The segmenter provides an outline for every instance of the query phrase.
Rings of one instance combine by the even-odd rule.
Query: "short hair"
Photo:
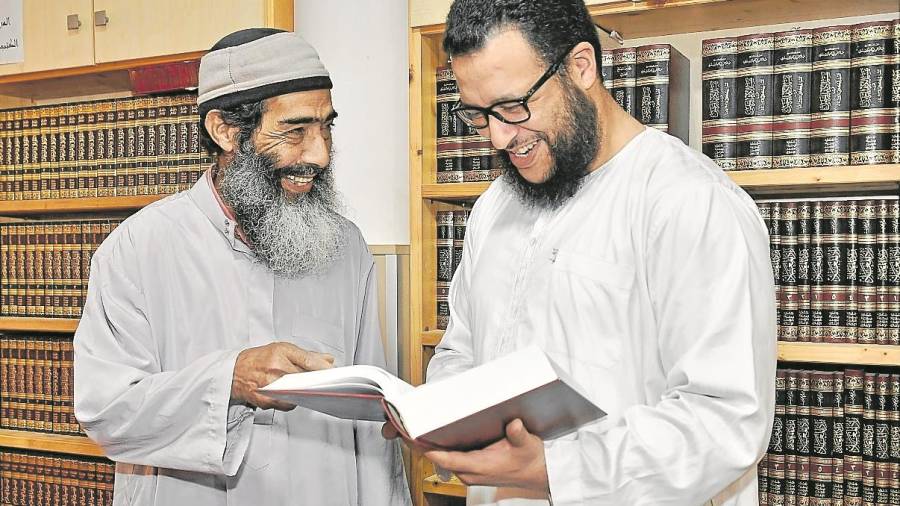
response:
[[[519,30],[548,66],[578,42],[588,42],[594,47],[597,73],[601,75],[602,59],[600,38],[583,0],[455,0],[450,9],[447,19],[443,48],[450,57],[463,55],[482,49],[489,38],[504,28],[514,28]]]
[[[222,119],[225,124],[239,128],[239,133],[238,144],[241,145],[250,139],[254,131],[260,126],[263,115],[265,111],[265,101],[258,101],[239,105],[229,108],[220,110]],[[201,118],[200,122],[199,137],[200,144],[209,154],[215,158],[223,154],[223,150],[212,138],[205,127],[205,118]]]

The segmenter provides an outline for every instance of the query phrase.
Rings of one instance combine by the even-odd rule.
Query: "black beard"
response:
[[[339,215],[340,206],[331,168],[307,164],[299,164],[276,168],[277,160],[271,156],[257,153],[250,141],[242,143],[241,148],[225,170],[221,184],[222,199],[233,209],[237,221],[257,256],[279,275],[294,277],[320,272],[341,256],[345,242],[346,220]],[[283,175],[316,175],[312,189],[290,201],[281,186],[280,180]]]
[[[540,183],[532,183],[525,179],[511,162],[509,153],[505,150],[499,150],[497,156],[504,180],[510,184],[521,201],[528,207],[555,209],[559,207],[575,194],[581,186],[584,178],[590,171],[590,164],[597,154],[599,142],[599,130],[596,114],[596,107],[585,94],[563,77],[562,82],[566,95],[565,106],[565,120],[554,142],[551,143],[546,135],[542,135],[542,139],[548,144],[552,162],[547,179]]]

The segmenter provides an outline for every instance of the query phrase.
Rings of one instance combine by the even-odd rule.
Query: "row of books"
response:
[[[704,40],[702,44],[702,151],[726,170],[758,169],[900,163],[900,20],[894,20]]]
[[[198,111],[195,93],[178,95],[133,97],[4,110],[0,113],[0,200],[27,200],[165,194],[173,193],[190,187],[210,159],[200,151]]]
[[[438,329],[446,329],[450,317],[449,304],[448,300],[450,283],[455,272],[462,258],[463,246],[467,222],[470,211],[466,210],[436,211],[436,251],[437,273],[436,296],[437,303],[436,308],[436,325]]]
[[[0,223],[0,316],[25,317],[50,317],[79,318],[86,296],[91,256],[101,243],[121,222],[122,218],[97,218],[80,220],[41,220]]]
[[[765,505],[826,505],[900,504],[900,376],[896,370],[872,370],[855,368],[831,371],[779,368],[776,377],[776,402],[773,428],[767,453],[758,465],[759,503]]]
[[[769,231],[772,266],[776,285],[777,317],[779,339],[785,341],[885,344],[900,344],[900,201],[892,197],[879,199],[794,201],[759,201],[758,206]]]
[[[643,124],[671,134],[689,143],[689,60],[669,44],[655,44],[628,48],[621,48],[601,51],[601,71],[604,84],[618,104],[626,111]]]
[[[0,502],[5,506],[111,506],[113,502],[113,493],[115,464],[107,459],[87,457],[80,457],[33,451],[4,449],[0,454]]]
[[[72,336],[12,334],[0,336],[0,429],[24,430],[76,435],[84,435],[74,415],[73,402],[73,349]]]
[[[490,181],[500,176],[500,169],[496,159],[496,151],[488,139],[479,135],[475,129],[462,121],[451,109],[459,100],[458,86],[451,68],[442,66],[436,69],[436,155],[437,164],[436,183],[448,183]]]

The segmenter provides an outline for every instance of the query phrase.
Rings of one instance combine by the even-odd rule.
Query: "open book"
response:
[[[414,387],[376,366],[356,365],[303,373],[288,374],[259,390],[265,395],[340,418],[375,421],[389,421],[405,436],[425,446],[461,450],[480,448],[505,437],[505,424],[520,417],[528,430],[545,440],[555,438],[571,432],[580,426],[605,416],[605,412],[590,401],[577,384],[537,346],[530,346],[443,380]]]

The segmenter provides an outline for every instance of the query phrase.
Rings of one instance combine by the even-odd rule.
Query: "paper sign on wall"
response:
[[[23,0],[0,0],[0,64],[15,63],[19,63],[24,62],[23,37]]]

